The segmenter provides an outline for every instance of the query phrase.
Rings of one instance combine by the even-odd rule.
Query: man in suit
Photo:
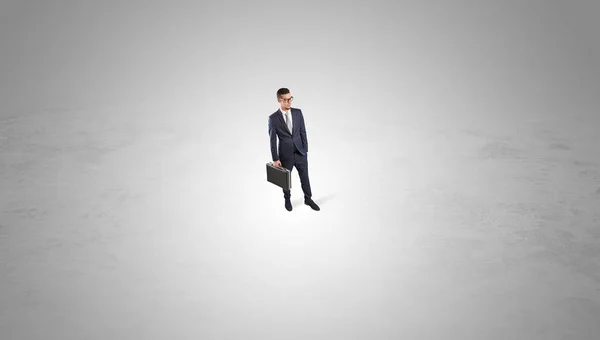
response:
[[[291,171],[295,165],[300,177],[302,189],[304,193],[304,202],[314,210],[319,211],[319,206],[311,199],[312,195],[308,172],[308,163],[307,159],[308,145],[304,118],[301,110],[297,108],[291,108],[291,102],[294,100],[288,88],[280,88],[277,92],[277,100],[280,106],[278,110],[269,116],[268,123],[268,131],[270,138],[270,147],[272,156],[273,164],[287,169]],[[283,189],[285,203],[285,207],[288,211],[292,211],[292,205],[290,200],[291,190]],[[279,141],[279,145],[277,148],[277,137]]]

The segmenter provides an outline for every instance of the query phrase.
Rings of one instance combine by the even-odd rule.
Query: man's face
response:
[[[282,95],[279,99],[279,102],[282,110],[284,111],[288,111],[291,107],[291,103],[293,100],[293,98],[290,93]]]

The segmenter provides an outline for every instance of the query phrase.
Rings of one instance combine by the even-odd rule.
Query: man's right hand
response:
[[[273,164],[274,165],[280,167],[282,167],[280,160],[276,160],[278,161],[274,161]]]

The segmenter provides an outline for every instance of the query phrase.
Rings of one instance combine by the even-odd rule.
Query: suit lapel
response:
[[[292,129],[293,131],[297,130],[297,125],[296,123],[298,122],[296,112],[290,109],[291,110],[292,120],[292,125],[293,123]]]

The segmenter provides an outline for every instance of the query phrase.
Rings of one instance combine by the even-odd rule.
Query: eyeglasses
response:
[[[293,96],[288,99],[282,98],[280,98],[280,101],[287,102],[292,102],[294,98]]]

